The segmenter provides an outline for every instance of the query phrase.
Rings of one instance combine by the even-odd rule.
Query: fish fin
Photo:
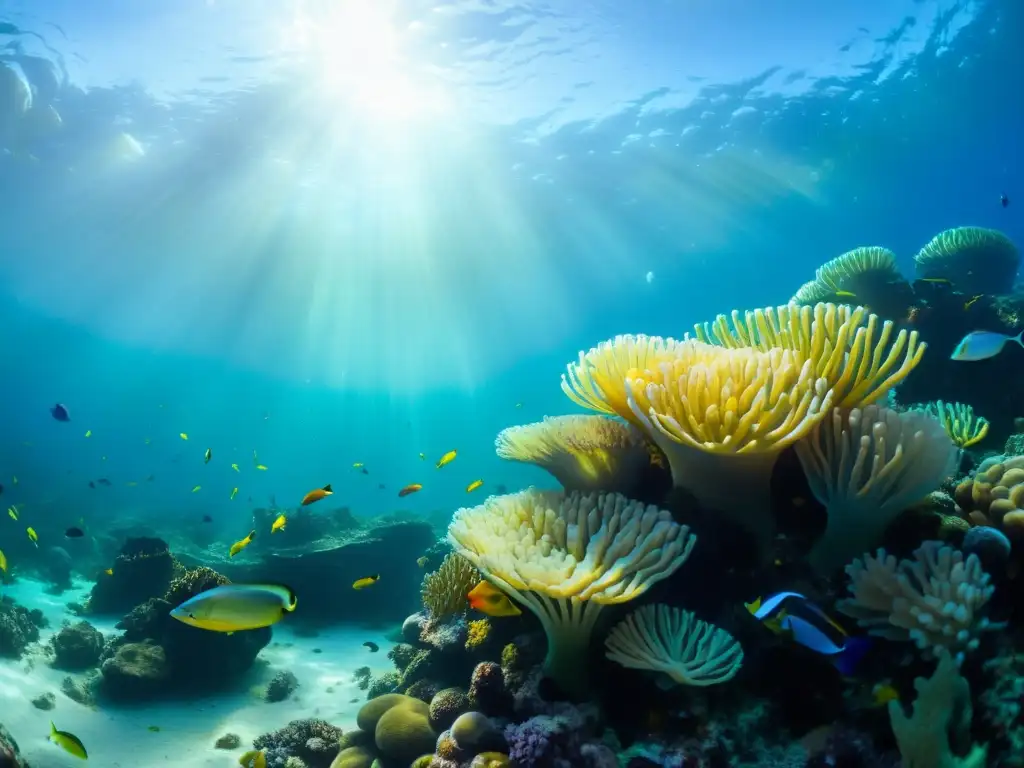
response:
[[[834,664],[841,674],[848,677],[852,675],[856,667],[870,649],[872,645],[872,639],[862,636],[848,638],[842,651],[834,657]]]
[[[826,623],[838,632],[844,637],[848,636],[846,630],[835,621],[822,609],[813,603],[807,602],[806,607],[822,619]]]
[[[331,484],[326,484],[322,489],[325,493],[333,494],[333,492]]]
[[[755,615],[760,608],[762,603],[762,598],[758,597],[753,601],[749,603],[744,603],[745,607],[751,615]]]
[[[1024,329],[1018,334],[1011,339],[1016,342],[1024,348]]]

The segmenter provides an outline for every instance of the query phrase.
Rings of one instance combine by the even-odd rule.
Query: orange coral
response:
[[[974,525],[984,525],[999,528],[1010,537],[1024,537],[1024,456],[1016,456],[1008,459],[998,456],[982,462],[973,478],[966,479],[957,486],[954,497],[959,508],[964,511]]]

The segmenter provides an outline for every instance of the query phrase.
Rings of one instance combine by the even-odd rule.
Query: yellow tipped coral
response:
[[[937,419],[955,444],[961,448],[966,448],[983,440],[989,431],[989,423],[985,418],[977,416],[972,407],[958,402],[950,403],[939,400],[925,405],[923,410]]]
[[[499,433],[495,442],[497,455],[503,459],[535,464],[550,472],[567,491],[587,491],[600,490],[622,492],[630,489],[644,468],[651,463],[651,455],[642,433],[629,424],[605,417],[592,415],[572,415],[546,418],[541,422],[508,428]]]
[[[915,268],[918,278],[942,278],[950,280],[958,290],[966,294],[1002,294],[1011,290],[1020,264],[1020,254],[1011,240],[1004,234],[996,230],[977,227],[958,227],[941,232],[925,245],[915,257]]]
[[[564,495],[531,489],[515,494],[490,498],[479,507],[457,510],[448,530],[448,539],[456,549],[502,591],[537,615],[546,633],[548,642],[545,670],[566,692],[580,694],[586,690],[588,650],[592,629],[604,605],[627,602],[643,594],[652,585],[672,574],[689,556],[696,541],[687,527],[675,523],[669,513],[613,493]]]
[[[813,494],[828,509],[827,529],[811,550],[810,563],[820,574],[829,575],[857,556],[876,547],[889,524],[902,512],[934,490],[956,467],[958,452],[937,420],[922,411],[898,412],[873,405],[847,412],[836,408],[808,437],[796,445],[796,450]]]
[[[454,553],[446,556],[436,571],[428,574],[424,578],[421,589],[422,604],[432,619],[441,619],[468,610],[467,595],[481,580],[480,572],[466,559]]]
[[[725,348],[691,340],[674,348],[675,354],[652,370],[632,370],[627,379],[627,399],[636,418],[668,457],[674,482],[690,491],[705,505],[730,515],[764,542],[773,534],[767,502],[772,468],[779,453],[805,435],[831,406],[832,396],[824,379],[815,376],[811,360],[803,360],[798,352],[777,348],[765,351],[749,348]]]
[[[701,620],[688,611],[660,604],[644,606],[631,614],[612,629],[606,641],[608,659],[628,668],[646,670],[666,674],[674,683],[704,687],[725,682],[733,678],[741,668],[744,653],[738,642],[727,632]]]
[[[635,368],[644,369],[653,368],[681,343],[673,339],[642,335],[620,335],[609,341],[601,343],[587,352],[580,352],[578,362],[567,365],[567,372],[562,375],[562,389],[572,401],[584,408],[620,417],[640,427],[627,403],[625,385],[626,373]]]

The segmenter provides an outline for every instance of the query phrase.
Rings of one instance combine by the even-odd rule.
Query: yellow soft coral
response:
[[[487,639],[489,635],[491,627],[490,622],[485,618],[468,622],[468,636],[465,645],[466,650],[472,650],[483,644]]]
[[[939,400],[925,405],[923,410],[938,419],[949,436],[958,447],[965,448],[975,444],[984,439],[989,430],[989,423],[985,418],[977,416],[972,407],[958,402],[950,403]]]
[[[653,461],[643,433],[629,424],[602,416],[590,415],[546,417],[542,422],[507,428],[497,435],[495,443],[497,455],[504,459],[534,464],[549,471],[567,491],[583,491],[600,490],[624,492],[632,488],[643,469]]]

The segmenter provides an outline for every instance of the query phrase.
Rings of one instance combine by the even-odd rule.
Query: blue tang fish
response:
[[[820,654],[834,657],[834,663],[843,675],[850,675],[871,644],[867,638],[849,637],[845,631],[823,611],[801,594],[793,592],[780,592],[763,600],[759,598],[745,606],[749,612],[775,634],[785,636],[795,642]]]
[[[1012,341],[1017,343],[1024,347],[1024,331],[1015,336],[1008,335],[996,332],[984,331],[975,331],[966,335],[958,344],[952,354],[950,359],[958,361],[977,361],[987,359],[998,355],[1003,349],[1006,343]]]

